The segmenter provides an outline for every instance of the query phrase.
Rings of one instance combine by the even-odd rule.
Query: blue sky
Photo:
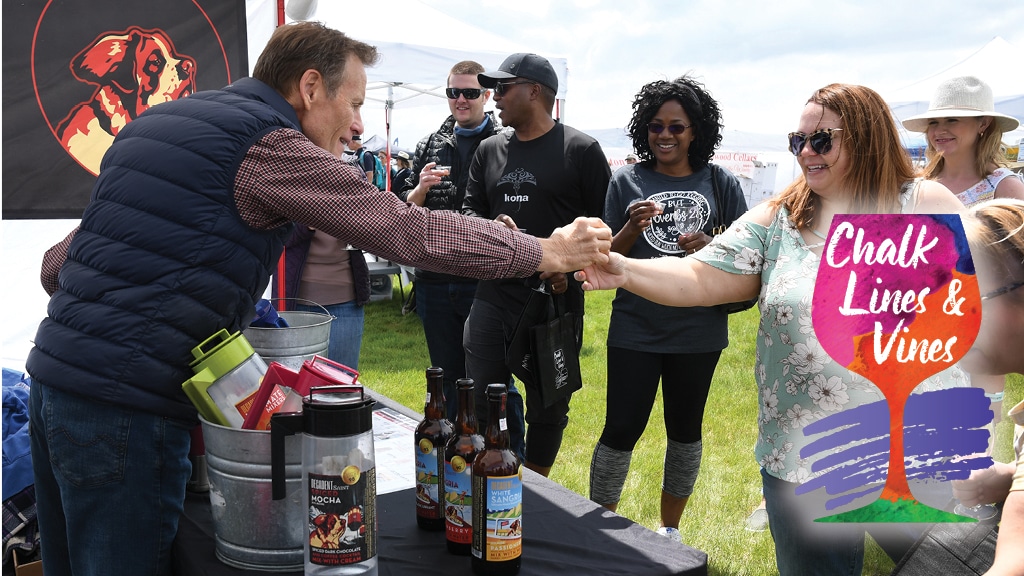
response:
[[[1006,54],[1006,74],[1024,65],[1024,3],[1014,0],[904,2],[900,0],[861,0],[856,2],[667,0],[620,2],[601,0],[479,0],[470,7],[455,8],[448,0],[421,0],[425,4],[511,40],[538,54],[568,58],[569,75],[565,122],[581,129],[618,128],[629,122],[631,98],[644,83],[689,72],[701,79],[721,104],[727,129],[783,135],[793,128],[804,102],[814,89],[834,81],[868,85],[885,95],[937,72],[975,52],[998,35],[1017,47],[1017,54]],[[428,121],[426,109],[416,110],[416,121],[402,115],[404,128],[423,132],[416,137],[399,131],[403,148],[439,124],[447,108],[442,104]],[[368,134],[383,123],[367,117]],[[425,33],[459,34],[426,28]]]

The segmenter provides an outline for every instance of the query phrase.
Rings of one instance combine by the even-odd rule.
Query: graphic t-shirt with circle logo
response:
[[[654,249],[667,254],[678,254],[683,252],[676,241],[681,234],[690,234],[704,229],[709,220],[710,208],[708,200],[697,191],[666,191],[653,194],[646,199],[659,203],[662,208],[662,213],[652,219],[651,225],[643,230],[643,237]]]
[[[628,222],[628,207],[635,202],[646,200],[658,201],[664,213],[652,219],[652,224],[643,230],[628,252],[628,257],[642,259],[666,257],[686,257],[676,242],[680,234],[702,231],[710,235],[719,212],[724,215],[723,221],[730,223],[746,211],[746,203],[738,180],[724,169],[718,170],[719,185],[723,206],[716,205],[710,168],[705,167],[688,176],[674,177],[656,172],[643,164],[633,164],[616,171],[609,185],[603,219],[616,233]],[[695,307],[683,308],[659,305],[624,290],[619,290],[614,300],[607,342],[610,347],[665,354],[714,352],[724,349],[728,343],[728,316],[715,307]]]

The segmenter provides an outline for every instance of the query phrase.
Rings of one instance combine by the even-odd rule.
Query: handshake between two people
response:
[[[548,238],[537,238],[543,250],[542,260],[537,269],[542,272],[541,279],[551,280],[552,290],[556,293],[564,292],[567,281],[565,273],[585,270],[594,275],[615,274],[615,270],[622,270],[624,257],[611,251],[612,230],[599,218],[591,217],[578,217],[572,223],[555,229]],[[519,228],[511,217],[501,213],[494,220],[513,230],[526,232]],[[602,285],[588,287],[584,289],[604,289],[616,287],[610,284],[606,287]]]
[[[575,272],[574,279],[583,282],[583,290],[604,290],[618,288],[625,281],[625,256],[611,250],[612,231],[600,218],[578,217],[571,224],[555,229],[549,238],[539,240],[543,249],[542,263],[537,268],[542,272],[541,279],[551,281],[552,291],[557,294],[565,291],[567,282],[564,272]],[[495,220],[514,230],[519,230],[510,216],[501,214]]]
[[[543,250],[542,260],[537,270],[542,272],[541,279],[551,280],[553,293],[559,293],[559,284],[567,283],[566,272],[574,272],[574,278],[581,283],[584,291],[623,288],[656,303],[672,306],[710,306],[726,302],[742,301],[756,296],[760,286],[760,275],[739,275],[713,269],[690,258],[631,259],[611,249],[613,236],[610,228],[599,218],[579,217],[572,223],[554,230],[549,238],[538,239]],[[495,220],[511,229],[520,231],[510,217],[500,214]]]
[[[572,224],[556,229],[548,239],[541,241],[544,252],[541,265],[536,269],[544,273],[540,276],[546,279],[562,272],[574,271],[574,277],[585,291],[623,289],[658,304],[677,307],[708,306],[748,300],[757,297],[761,288],[761,275],[753,273],[734,273],[717,269],[695,258],[629,258],[612,248],[612,231],[598,218],[578,218]],[[703,233],[689,234],[680,244],[706,246],[709,241]],[[552,290],[557,290],[552,280]]]

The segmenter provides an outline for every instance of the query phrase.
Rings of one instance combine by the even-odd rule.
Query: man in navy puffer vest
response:
[[[219,330],[239,331],[254,317],[254,302],[262,295],[292,222],[301,222],[367,251],[407,265],[478,278],[525,277],[537,270],[570,271],[607,258],[611,234],[599,220],[582,219],[542,240],[515,233],[501,225],[448,212],[433,212],[405,203],[369,184],[357,169],[337,160],[353,135],[363,131],[359,110],[365,97],[366,67],[379,59],[375,48],[315,22],[278,27],[257,63],[252,76],[224,88],[153,107],[123,129],[105,155],[91,198],[78,228],[45,255],[41,280],[51,299],[26,364],[32,378],[30,413],[33,464],[43,561],[48,575],[92,574],[166,574],[189,475],[189,432],[198,416],[180,387],[190,376],[191,349]]]

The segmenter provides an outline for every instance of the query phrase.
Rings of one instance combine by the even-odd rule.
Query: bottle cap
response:
[[[495,399],[500,398],[500,396],[507,393],[506,385],[499,383],[492,383],[487,386],[487,397]]]

